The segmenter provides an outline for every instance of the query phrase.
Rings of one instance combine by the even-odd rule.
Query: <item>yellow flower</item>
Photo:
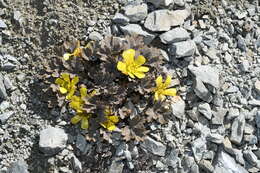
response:
[[[105,118],[108,119],[104,122],[99,124],[103,125],[102,126],[110,131],[112,131],[116,129],[116,128],[115,124],[119,122],[119,120],[118,116],[114,115],[112,115],[112,113],[110,109],[105,109],[104,114],[105,114]]]
[[[76,76],[72,78],[72,81],[69,74],[67,73],[63,73],[60,78],[58,78],[55,80],[55,84],[59,85],[59,89],[62,94],[67,94],[65,98],[69,100],[74,94],[76,89],[76,85],[79,81],[79,78]]]
[[[69,58],[73,56],[76,57],[81,57],[83,49],[82,48],[80,45],[80,41],[77,41],[77,45],[73,52],[71,53],[65,53],[63,56],[64,60],[69,60]]]
[[[163,83],[162,79],[163,81],[161,74],[158,78],[157,76],[156,83],[156,88],[154,90],[155,94],[154,98],[156,101],[160,100],[164,100],[166,95],[169,96],[176,96],[177,91],[175,90],[177,89],[173,88],[166,89],[170,86],[171,82],[171,77],[169,76],[168,75],[164,83]]]
[[[136,59],[135,56],[135,50],[133,49],[127,49],[129,50],[125,50],[122,55],[123,59],[123,61],[119,61],[117,64],[117,69],[123,73],[123,74],[128,75],[132,78],[135,78],[135,76],[138,78],[144,78],[145,76],[145,72],[148,72],[149,70],[149,68],[145,66],[142,66],[146,61],[145,57],[141,55],[139,55]]]
[[[70,107],[74,109],[79,113],[83,113],[84,98],[85,99],[92,97],[96,92],[95,90],[93,91],[89,94],[87,92],[87,88],[85,87],[81,87],[80,90],[80,97],[75,95],[71,97],[71,102],[69,104]]]
[[[71,119],[71,123],[75,125],[76,124],[80,122],[81,120],[81,128],[84,129],[88,129],[89,125],[89,119],[91,116],[91,114],[88,114],[84,112],[80,113],[78,113]]]

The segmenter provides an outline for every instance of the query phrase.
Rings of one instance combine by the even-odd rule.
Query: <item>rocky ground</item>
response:
[[[260,172],[260,108],[260,9],[258,0],[239,1],[219,0],[85,0],[66,1],[62,0],[0,0],[0,99],[0,173],[11,172],[15,173],[102,172],[116,173],[127,172],[173,172],[196,173],[202,172],[233,173]],[[130,141],[126,143],[115,131],[112,144],[86,141],[84,136],[86,132],[70,124],[62,110],[54,109],[49,109],[44,97],[43,82],[36,75],[44,73],[43,62],[48,58],[56,57],[56,49],[69,35],[82,40],[100,40],[103,36],[111,34],[118,36],[137,34],[143,36],[146,44],[162,48],[166,63],[164,70],[175,78],[172,85],[177,87],[182,100],[172,105],[172,119],[165,125],[153,123],[147,128],[151,131],[143,142]]]

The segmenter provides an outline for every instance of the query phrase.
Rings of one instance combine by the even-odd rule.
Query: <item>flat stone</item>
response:
[[[214,132],[214,134],[210,133],[207,137],[206,139],[211,142],[218,144],[219,144],[223,143],[224,139],[224,137],[223,136],[219,134],[215,134]]]
[[[1,18],[0,21],[0,28],[4,29],[8,27],[7,26],[3,20]]]
[[[176,118],[182,119],[184,118],[185,110],[185,102],[180,98],[178,101],[171,104],[172,112],[173,116],[178,117]]]
[[[230,139],[233,143],[238,144],[240,144],[242,140],[244,131],[245,123],[245,118],[244,114],[240,114],[238,118],[237,116],[236,120],[235,118],[232,124],[231,130],[231,134]]]
[[[231,156],[226,153],[222,151],[218,155],[217,162],[215,166],[214,173],[248,173],[248,171],[244,168],[238,164],[236,162]]]
[[[72,163],[73,167],[76,172],[82,172],[82,164],[81,163],[76,156],[73,156],[72,159]]]
[[[89,39],[94,41],[98,41],[102,40],[103,36],[99,33],[95,31],[93,33],[92,31],[89,35]]]
[[[194,157],[196,161],[200,161],[202,158],[206,150],[206,142],[205,138],[201,137],[199,138],[198,138],[192,142],[191,147],[192,145],[192,150]]]
[[[151,43],[152,41],[155,37],[155,35],[149,33],[143,30],[142,27],[136,24],[131,24],[124,26],[120,26],[120,28],[124,34],[129,35],[136,35],[143,36],[144,40],[144,43],[147,44]]]
[[[260,100],[252,99],[253,100],[249,100],[248,103],[250,105],[256,106],[260,106]]]
[[[212,120],[211,119],[212,124],[217,125],[223,125],[224,119],[227,113],[227,109],[223,108],[217,108],[217,111],[213,111],[213,115]]]
[[[167,147],[160,142],[156,141],[153,139],[149,137],[146,137],[144,141],[141,145],[143,148],[147,149],[147,150],[155,155],[161,156],[165,156],[166,148]]]
[[[167,10],[157,10],[150,13],[148,15],[145,21],[144,25],[146,29],[153,31],[169,31],[172,26],[179,26],[183,24],[185,19],[190,15],[190,13],[189,11],[185,9],[186,10],[177,10],[173,11]]]
[[[113,19],[113,22],[119,24],[125,25],[129,23],[130,21],[130,19],[122,14],[120,13],[116,13]]]
[[[211,120],[212,114],[212,112],[209,104],[207,103],[201,103],[200,105],[199,103],[198,110],[202,115],[203,115],[209,120]]]
[[[217,69],[208,65],[203,65],[198,67],[191,65],[189,65],[188,68],[191,73],[197,78],[201,80],[204,84],[208,84],[216,88],[219,88],[220,84],[219,79],[219,73]]]
[[[129,18],[131,22],[136,22],[141,21],[145,19],[148,13],[148,9],[147,4],[143,3],[141,4],[135,4],[127,5],[125,8],[125,15]]]
[[[12,165],[8,168],[7,173],[29,173],[28,168],[28,166],[26,162],[22,160],[19,160],[15,162],[11,164]]]
[[[256,91],[259,96],[260,94],[260,81],[258,79],[254,84],[255,91]]]
[[[180,158],[178,158],[178,152],[174,149],[173,148],[168,156],[167,154],[166,161],[166,165],[172,167],[172,168],[176,168],[177,167],[179,162],[180,162]]]
[[[208,103],[212,101],[213,97],[212,95],[208,90],[203,83],[199,78],[195,78],[194,88],[193,88],[195,93],[198,97],[204,101],[208,102]]]
[[[63,129],[59,128],[50,127],[45,129],[40,132],[40,136],[39,147],[41,151],[47,155],[52,155],[56,154],[62,150],[66,147],[67,139],[68,141],[68,136]]]
[[[178,27],[179,28],[175,28],[171,30],[160,35],[160,38],[163,43],[168,44],[177,42],[184,41],[190,38],[189,34],[184,28]]]
[[[207,172],[213,172],[214,171],[214,167],[213,166],[209,160],[204,160],[204,159],[200,161],[199,164],[198,164],[201,169]]]
[[[7,111],[9,112],[5,112],[1,114],[0,115],[0,120],[2,124],[6,123],[6,121],[15,113],[13,111]]]
[[[7,98],[7,94],[6,89],[4,83],[4,78],[0,72],[0,98],[5,99]]]
[[[190,40],[186,41],[184,41],[171,44],[169,47],[169,53],[174,56],[176,57],[174,58],[179,58],[193,56],[196,50],[196,45],[194,41]]]
[[[159,7],[160,6],[165,7],[166,5],[166,7],[173,3],[173,0],[148,0],[146,1],[152,3],[155,7]]]
[[[257,164],[258,160],[257,156],[250,150],[245,150],[243,153],[245,160],[249,162],[251,165],[255,166]]]
[[[111,166],[109,168],[108,173],[122,173],[123,172],[124,164],[122,161],[119,161],[113,160]]]

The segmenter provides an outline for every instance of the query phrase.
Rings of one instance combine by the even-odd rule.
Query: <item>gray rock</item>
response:
[[[179,162],[180,162],[180,158],[178,158],[178,152],[174,149],[173,148],[168,156],[167,154],[166,161],[166,165],[172,167],[172,168],[176,168],[177,167]]]
[[[260,112],[259,110],[256,114],[256,118],[255,119],[257,128],[260,129]]]
[[[4,80],[3,83],[4,81],[4,85],[6,89],[7,90],[14,90],[15,88],[12,83],[10,79],[7,75],[4,76]]]
[[[177,10],[173,11],[167,10],[157,10],[150,13],[148,15],[146,19],[144,24],[145,28],[146,28],[152,31],[168,31],[173,26],[179,26],[183,24],[185,19],[190,15],[190,13],[189,11],[185,9],[186,10]]]
[[[14,70],[16,67],[17,66],[13,63],[11,62],[7,62],[3,64],[2,63],[1,70],[6,71]]]
[[[103,36],[99,33],[95,31],[89,34],[89,39],[94,41],[98,41],[102,40]]]
[[[137,22],[145,19],[148,13],[148,9],[147,4],[143,3],[141,4],[136,4],[132,5],[132,4],[125,7],[125,15],[129,18],[131,22]]]
[[[28,168],[28,167],[27,163],[22,160],[18,160],[20,161],[17,161],[11,164],[12,165],[8,168],[7,173],[29,173]]]
[[[188,68],[191,73],[197,78],[201,80],[204,84],[208,84],[216,88],[219,88],[220,83],[219,82],[219,73],[217,69],[208,65],[203,65],[198,67],[192,66],[194,65],[189,65]]]
[[[195,94],[201,99],[209,103],[210,102],[212,101],[213,97],[212,95],[208,90],[203,83],[199,78],[195,78],[194,89]]]
[[[0,98],[5,99],[7,98],[7,94],[6,89],[4,83],[4,79],[1,73],[0,74]]]
[[[257,164],[258,160],[256,155],[250,150],[245,150],[243,153],[245,160],[249,162],[251,165],[255,166]]]
[[[205,138],[201,137],[199,138],[198,138],[194,141],[192,142],[191,147],[192,145],[192,150],[194,157],[196,161],[200,161],[202,158],[206,150],[206,142]]]
[[[209,120],[211,120],[212,114],[212,112],[209,104],[207,103],[201,103],[200,105],[199,103],[198,110],[202,115],[203,115]]]
[[[260,81],[258,79],[254,84],[255,91],[256,91],[259,96],[260,94]]]
[[[1,18],[0,21],[0,28],[4,29],[8,27],[7,26],[3,20]]]
[[[185,102],[181,99],[178,100],[178,101],[171,104],[171,106],[172,114],[176,117],[180,119],[183,119],[184,118],[185,110]]]
[[[250,105],[256,106],[260,106],[260,100],[252,99],[253,100],[249,100],[248,103]]]
[[[242,51],[246,51],[246,44],[244,38],[240,35],[238,35],[237,38],[237,47]]]
[[[124,152],[125,158],[126,158],[128,162],[132,161],[132,158],[131,154],[129,150],[125,150]]]
[[[142,27],[136,24],[131,24],[124,26],[120,26],[120,28],[124,34],[129,35],[139,35],[144,37],[144,43],[147,44],[151,43],[152,41],[155,37],[155,35],[149,33],[143,30]]]
[[[116,13],[113,19],[113,22],[119,24],[125,25],[129,23],[130,21],[130,19],[122,14],[120,13]]]
[[[123,172],[124,164],[122,161],[119,161],[113,160],[111,166],[109,168],[108,173],[122,173]]]
[[[41,151],[47,155],[52,155],[56,154],[65,148],[68,138],[68,136],[63,129],[51,127],[45,129],[40,132],[40,136],[39,147]]]
[[[210,58],[211,60],[215,60],[218,59],[217,52],[217,50],[216,49],[212,47],[213,48],[211,48],[206,52],[206,56]]]
[[[223,108],[217,108],[217,111],[213,111],[213,116],[212,121],[211,119],[212,124],[217,125],[223,125],[224,119],[227,113],[227,109]]]
[[[224,139],[224,137],[223,136],[219,134],[215,134],[214,132],[214,134],[210,133],[207,137],[206,139],[211,142],[218,144],[219,144],[223,143]]]
[[[166,148],[167,147],[160,142],[156,141],[153,139],[149,137],[146,137],[144,141],[141,145],[142,147],[146,149],[150,152],[156,155],[161,156],[165,156]]]
[[[76,146],[80,151],[84,153],[87,146],[87,144],[86,140],[83,135],[79,134],[78,133],[76,140]]]
[[[189,56],[193,56],[196,50],[196,45],[194,41],[190,40],[186,41],[184,41],[171,44],[169,48],[169,53],[177,58],[187,57]]]
[[[3,112],[10,107],[10,103],[7,101],[2,101],[0,104],[0,111]]]
[[[9,112],[5,112],[1,114],[0,115],[0,120],[2,124],[6,123],[6,121],[15,113],[13,111],[7,111]]]
[[[176,42],[178,42],[186,40],[190,38],[189,35],[189,33],[184,29],[180,27],[176,28],[175,28],[171,30],[160,35],[160,38],[163,43],[168,44]]]
[[[151,3],[156,7],[163,6],[161,7],[168,6],[171,4],[172,4],[173,0],[148,0],[146,1]]]
[[[214,173],[248,173],[248,171],[243,168],[243,167],[236,163],[236,162],[231,156],[226,153],[222,151],[218,154],[217,163],[216,162]]]
[[[243,60],[241,64],[240,65],[241,70],[245,72],[249,72],[250,66],[250,65],[248,60]]]
[[[72,163],[73,167],[76,172],[82,172],[82,165],[80,161],[79,161],[77,157],[73,156],[72,159]]]
[[[204,160],[204,159],[200,161],[199,164],[198,164],[201,169],[207,172],[213,172],[214,170],[214,168],[209,160]]]
[[[244,114],[240,114],[238,118],[237,116],[236,120],[235,118],[232,124],[231,130],[231,134],[230,139],[233,143],[238,144],[240,144],[242,140],[244,131],[245,123],[245,118]]]

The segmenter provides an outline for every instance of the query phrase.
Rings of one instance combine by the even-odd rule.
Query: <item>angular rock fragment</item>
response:
[[[15,162],[11,164],[12,165],[8,168],[7,173],[29,173],[28,168],[28,167],[27,163],[22,160],[19,160]]]
[[[204,84],[208,84],[216,88],[219,88],[220,85],[219,80],[219,73],[217,69],[208,65],[203,65],[198,67],[192,66],[194,65],[189,65],[188,68],[191,73],[197,78],[201,80]]]
[[[195,94],[201,99],[209,103],[210,102],[212,101],[213,97],[212,95],[205,86],[199,78],[195,78],[194,89]]]
[[[131,24],[124,26],[120,26],[120,28],[124,34],[129,35],[138,35],[143,36],[144,40],[144,43],[147,44],[151,43],[152,41],[155,37],[155,35],[149,33],[143,30],[142,27],[136,24]]]
[[[7,95],[6,89],[4,83],[4,78],[0,72],[0,98],[2,99],[6,99]]]
[[[4,29],[8,27],[7,26],[4,21],[0,19],[0,28]]]
[[[9,112],[5,112],[1,114],[0,115],[0,121],[3,125],[14,113],[13,111],[7,111]]]
[[[129,23],[130,19],[122,14],[120,13],[116,13],[113,19],[113,22],[119,24],[125,25]]]
[[[203,115],[209,120],[211,120],[212,114],[212,112],[209,104],[207,103],[201,103],[200,105],[199,103],[198,110],[202,115]]]
[[[173,0],[148,0],[146,1],[152,3],[155,7],[164,6],[169,6],[172,2],[173,4]]]
[[[240,114],[238,118],[237,116],[236,120],[235,118],[232,124],[231,130],[231,134],[230,139],[233,143],[238,144],[240,144],[242,140],[244,131],[245,123],[245,118],[244,114]]]
[[[163,43],[168,44],[176,42],[184,41],[188,39],[189,39],[189,33],[184,29],[180,27],[176,28],[175,28],[171,30],[160,35],[160,38]]]
[[[51,127],[45,129],[40,132],[40,137],[39,146],[41,151],[47,155],[52,155],[56,154],[65,148],[68,138],[68,136],[63,129]]]
[[[169,54],[173,55],[174,56],[176,57],[174,58],[179,58],[193,56],[196,50],[196,45],[194,41],[190,40],[186,41],[184,41],[171,44],[169,47]]]
[[[154,154],[160,156],[165,156],[166,146],[164,145],[160,142],[156,141],[153,139],[149,137],[146,137],[146,138],[142,144],[141,145],[141,146],[149,151]]]
[[[201,137],[199,138],[198,138],[194,141],[193,141],[191,145],[192,145],[192,150],[194,157],[197,160],[195,161],[200,161],[202,158],[206,150],[206,142],[205,138]]]
[[[148,11],[148,9],[147,4],[143,3],[144,4],[131,4],[125,7],[125,15],[129,18],[131,22],[137,22],[145,19],[147,15]]]
[[[206,139],[211,142],[218,144],[219,144],[223,143],[224,139],[224,137],[222,135],[218,134],[214,134],[210,133],[207,137]]]
[[[251,165],[255,166],[257,164],[258,160],[257,156],[250,150],[245,150],[243,153],[245,160],[251,164]]]
[[[199,167],[206,172],[213,172],[214,170],[214,168],[210,161],[206,160],[204,160],[204,159],[199,162]]]
[[[108,173],[122,173],[123,172],[124,164],[122,161],[116,161],[114,158],[111,165],[109,168]]]
[[[178,101],[172,104],[171,105],[172,110],[172,114],[176,117],[180,119],[183,119],[184,118],[185,110],[185,102],[181,99],[178,100]]]
[[[222,125],[224,121],[224,119],[227,113],[227,109],[223,108],[218,108],[217,111],[213,111],[213,115],[212,120],[211,119],[212,124],[217,125]]]

